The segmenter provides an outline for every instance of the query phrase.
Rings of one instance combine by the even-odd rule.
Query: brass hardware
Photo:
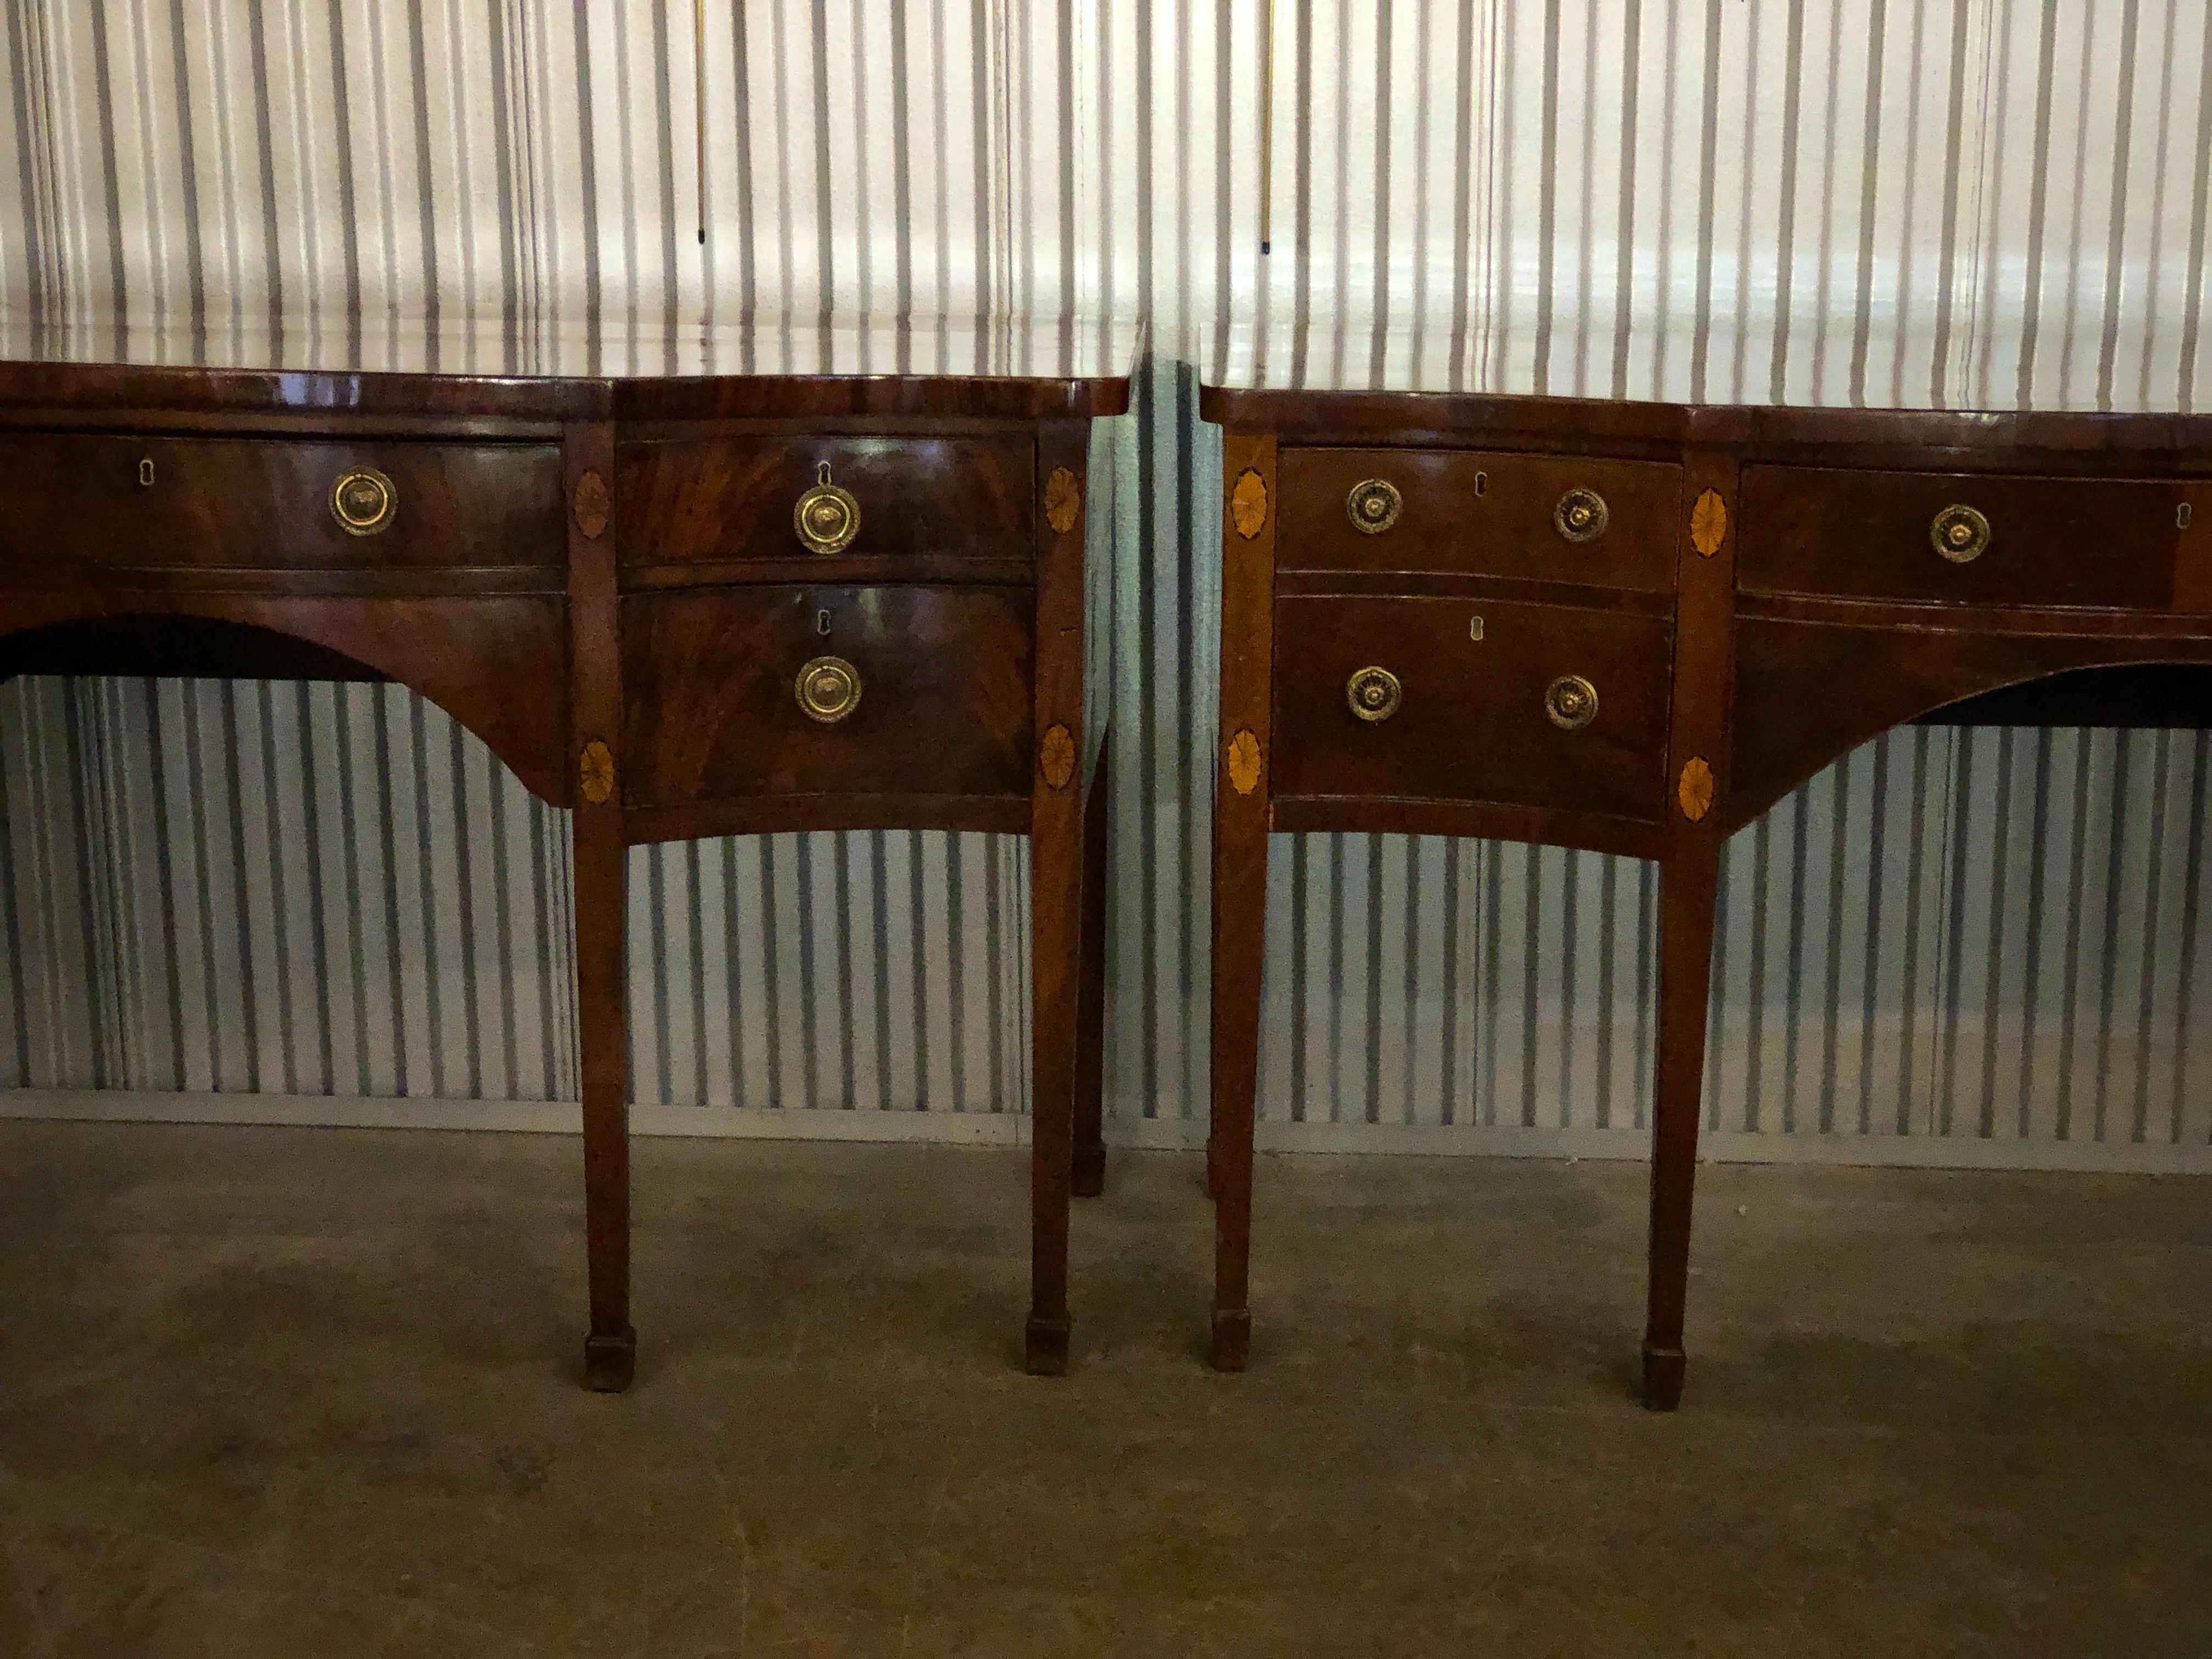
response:
[[[1469,626],[1469,637],[1471,641],[1480,642],[1485,638],[1485,623],[1483,617],[1478,615],[1471,617]]]
[[[613,757],[608,746],[603,740],[592,739],[584,745],[579,757],[579,777],[580,792],[586,801],[594,805],[605,804],[614,792],[615,775]]]
[[[2192,505],[2186,501],[2177,505],[2175,521],[2177,529],[2186,531],[2191,526],[2193,514]]]
[[[1364,533],[1378,534],[1390,528],[1397,520],[1402,509],[1402,495],[1394,485],[1383,479],[1371,478],[1356,484],[1347,495],[1347,513],[1355,528]]]
[[[1571,543],[1583,543],[1595,539],[1604,532],[1609,521],[1609,508],[1601,495],[1594,489],[1578,487],[1565,491],[1554,507],[1553,520],[1558,532]]]
[[[1728,515],[1723,498],[1715,490],[1708,489],[1700,495],[1692,509],[1690,522],[1690,533],[1693,548],[1702,556],[1709,558],[1716,555],[1726,538]]]
[[[1379,666],[1369,665],[1356,672],[1346,684],[1346,702],[1352,714],[1364,721],[1376,723],[1390,718],[1399,709],[1403,697],[1401,684],[1395,675]]]
[[[1074,527],[1080,513],[1082,501],[1080,487],[1073,473],[1066,467],[1055,467],[1048,477],[1044,495],[1044,502],[1048,523],[1057,534],[1066,534]]]
[[[1554,725],[1565,731],[1579,730],[1589,725],[1598,713],[1598,693],[1590,681],[1578,675],[1567,675],[1554,680],[1547,690],[1545,699],[1546,713]]]
[[[1261,752],[1256,735],[1248,728],[1237,732],[1228,746],[1226,762],[1230,781],[1239,795],[1249,795],[1257,786],[1261,769]]]
[[[610,492],[604,477],[596,471],[586,471],[578,481],[574,490],[572,510],[578,527],[587,539],[597,540],[602,537],[611,520],[611,506]]]
[[[1048,785],[1055,790],[1065,787],[1073,775],[1076,762],[1076,746],[1073,735],[1065,725],[1054,724],[1047,730],[1040,744],[1039,756],[1040,769]]]
[[[826,461],[818,464],[817,483],[802,495],[794,508],[793,521],[797,536],[810,550],[823,555],[840,551],[854,540],[860,525],[860,507],[853,495],[832,483],[830,465]]]
[[[1231,520],[1239,536],[1249,540],[1257,537],[1266,524],[1268,508],[1268,494],[1265,482],[1257,471],[1248,468],[1240,475],[1231,495],[1230,507]]]
[[[374,535],[388,527],[396,514],[397,489],[390,477],[374,468],[363,467],[349,471],[339,477],[331,491],[330,506],[333,516],[343,530],[355,536]]]
[[[155,482],[155,463],[149,457],[140,459],[138,466],[138,482],[142,487],[151,487]]]
[[[1478,471],[1474,477],[1474,493],[1479,498],[1486,495],[1487,475],[1486,471]]]
[[[809,718],[823,724],[834,724],[851,715],[863,696],[860,678],[853,665],[838,656],[820,656],[807,662],[799,672],[793,687],[799,706]]]
[[[1964,564],[1976,560],[1988,550],[1992,538],[1991,526],[1984,515],[1969,505],[1954,504],[1937,513],[1930,526],[1930,540],[1936,550],[1948,562]]]
[[[816,623],[816,632],[822,637],[829,637],[831,632],[831,612],[827,608],[817,610]]]
[[[1678,799],[1685,818],[1692,823],[1700,822],[1711,810],[1715,793],[1715,779],[1709,763],[1703,757],[1692,757],[1683,768],[1678,785]]]

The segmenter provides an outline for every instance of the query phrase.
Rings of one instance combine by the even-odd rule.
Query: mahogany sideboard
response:
[[[1644,1397],[1659,1409],[1677,1405],[1684,1382],[1683,1322],[1718,876],[1724,840],[1851,748],[1905,720],[2002,716],[2040,723],[2203,725],[2212,711],[2212,417],[1716,407],[1357,389],[1260,390],[1228,374],[1201,389],[1200,413],[1224,430],[1221,702],[1214,824],[1212,1097],[1208,1175],[1218,1212],[1213,1363],[1237,1370],[1248,1360],[1250,1196],[1268,833],[1373,831],[1500,838],[1656,860],[1661,869],[1659,1000]],[[2194,676],[2192,695],[2167,699],[2177,676]]]
[[[975,331],[958,374],[720,374],[714,365],[787,360],[790,330],[728,330],[638,355],[650,368],[575,374],[507,342],[418,339],[403,372],[365,372],[343,340],[225,342],[68,333],[7,343],[0,386],[0,678],[24,672],[392,680],[429,698],[483,740],[537,797],[574,811],[574,900],[590,1290],[586,1381],[606,1391],[631,1382],[625,937],[627,848],[645,842],[800,830],[933,829],[1022,834],[1032,838],[1033,1252],[1026,1365],[1052,1374],[1066,1365],[1068,1197],[1099,1188],[1105,705],[1085,634],[1107,573],[1085,567],[1088,421],[1124,410],[1135,337],[1012,325]],[[416,365],[489,358],[503,373],[437,373]]]

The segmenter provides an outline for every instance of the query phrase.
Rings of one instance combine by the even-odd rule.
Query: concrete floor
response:
[[[1053,1382],[1017,1370],[1026,1265],[1024,1154],[936,1148],[648,1141],[638,1147],[640,1382],[626,1398],[583,1394],[580,1176],[574,1142],[529,1136],[0,1124],[0,1650],[10,1655],[697,1654],[2212,1654],[2212,1188],[2185,1180],[1718,1167],[1704,1176],[1686,1409],[1656,1418],[1631,1403],[1643,1271],[1641,1165],[1278,1158],[1261,1168],[1253,1370],[1222,1378],[1200,1366],[1211,1228],[1195,1157],[1121,1154],[1076,1225],[1077,1370]]]

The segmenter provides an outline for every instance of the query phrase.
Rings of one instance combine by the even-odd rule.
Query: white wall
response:
[[[404,358],[429,307],[494,322],[493,352],[595,316],[605,339],[652,343],[740,313],[910,313],[923,368],[942,319],[987,307],[1151,315],[1170,350],[1210,361],[1225,315],[1309,330],[1312,365],[1369,362],[1466,386],[1722,400],[2186,409],[2201,362],[2212,22],[2205,5],[2011,0],[1276,2],[1271,257],[1260,256],[1260,0],[709,6],[706,245],[699,230],[691,10],[683,5],[143,6],[51,0],[9,10],[9,106],[0,121],[0,301],[9,325],[325,330],[373,361]],[[442,1121],[572,1092],[563,830],[440,715],[389,690],[27,683],[0,691],[0,1084],[64,1089],[261,1092],[190,1111],[356,1114],[369,1095]],[[1711,1109],[1723,1151],[2121,1164],[2203,1159],[2212,1136],[2202,872],[2209,752],[2196,735],[1900,732],[1817,780],[1732,849]],[[1649,1094],[1650,887],[1640,867],[1585,854],[1354,836],[1277,843],[1262,1107],[1281,1144],[1635,1152]],[[980,836],[793,836],[639,851],[633,911],[637,1092],[660,1126],[758,1127],[748,1113],[850,1106],[807,1131],[1014,1134],[1024,1103],[1023,848]],[[1099,435],[1121,597],[1111,1100],[1124,1139],[1188,1139],[1204,1113],[1206,799],[1218,441],[1195,422],[1194,377],[1164,362],[1131,419]]]

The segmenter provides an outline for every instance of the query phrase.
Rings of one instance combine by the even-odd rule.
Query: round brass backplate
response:
[[[1555,528],[1565,539],[1576,544],[1591,541],[1604,533],[1609,521],[1609,509],[1603,497],[1595,489],[1579,487],[1567,490],[1556,504],[1553,515]]]
[[[1372,723],[1386,720],[1398,710],[1403,699],[1401,684],[1395,676],[1381,666],[1369,665],[1356,672],[1346,683],[1346,701],[1352,713],[1362,720]]]
[[[1546,713],[1553,724],[1564,730],[1575,731],[1589,726],[1597,714],[1599,704],[1597,690],[1590,681],[1582,676],[1570,675],[1555,679],[1546,690],[1545,702]]]
[[[801,496],[794,507],[793,522],[798,538],[811,551],[823,554],[839,552],[854,539],[860,526],[860,507],[853,495],[831,482],[830,465],[825,462],[819,466],[817,483]]]
[[[1992,538],[1992,529],[1987,518],[1973,507],[1954,503],[1938,513],[1931,523],[1930,539],[1935,550],[1949,562],[1964,564],[1974,561],[1988,550]]]
[[[397,489],[390,477],[374,468],[362,467],[346,471],[333,485],[330,497],[330,508],[337,524],[350,535],[365,536],[377,533],[388,527],[396,514]]]
[[[1386,479],[1370,478],[1356,484],[1347,495],[1347,514],[1354,527],[1364,533],[1378,534],[1390,528],[1398,520],[1403,507],[1401,493]]]
[[[823,724],[834,724],[851,715],[861,699],[862,687],[858,672],[850,662],[836,656],[821,656],[806,662],[798,672],[793,690],[799,707],[809,718]]]

